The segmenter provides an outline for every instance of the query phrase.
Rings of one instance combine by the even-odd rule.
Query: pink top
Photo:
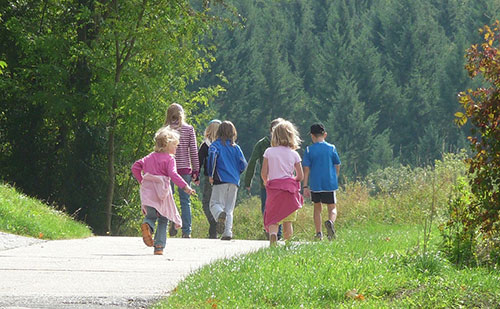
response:
[[[161,152],[153,152],[141,159],[136,161],[132,166],[132,173],[139,183],[142,183],[143,178],[143,174],[148,173],[152,175],[157,175],[166,176],[172,179],[172,180],[180,189],[184,188],[187,184],[180,176],[177,172],[176,167],[176,162],[173,156],[167,153]]]
[[[194,173],[192,174],[199,175],[199,165],[198,150],[195,132],[194,128],[190,125],[186,124],[183,124],[179,127],[175,127],[175,125],[171,125],[171,128],[177,130],[180,136],[179,143],[176,153],[175,158],[177,166],[177,170],[180,174],[184,175]]]
[[[265,158],[267,158],[269,167],[268,180],[280,179],[289,178],[294,178],[295,164],[301,162],[300,155],[294,150],[288,147],[284,146],[277,146],[275,147],[271,147],[266,149],[263,156]]]

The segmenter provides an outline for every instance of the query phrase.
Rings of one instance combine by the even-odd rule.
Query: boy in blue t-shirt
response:
[[[321,217],[322,203],[327,204],[328,212],[328,220],[324,223],[327,231],[329,240],[335,239],[335,231],[334,224],[337,215],[336,206],[336,191],[338,188],[338,176],[341,163],[338,154],[334,145],[330,144],[325,141],[327,134],[322,124],[313,124],[310,129],[311,137],[313,144],[305,148],[303,160],[304,174],[304,195],[311,198],[314,204],[314,220],[316,232],[316,238],[322,241],[323,235],[321,229]]]

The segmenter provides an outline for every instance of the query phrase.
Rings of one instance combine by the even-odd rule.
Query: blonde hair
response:
[[[220,125],[217,131],[217,138],[220,138],[223,143],[227,140],[231,141],[231,144],[234,144],[237,138],[237,132],[235,127],[232,122],[228,121],[223,121]]]
[[[219,127],[221,123],[222,122],[218,121],[212,120],[207,127],[204,132],[204,137],[209,140],[208,141],[212,142],[216,140],[217,138],[217,132]]]
[[[185,123],[185,115],[183,107],[180,104],[176,103],[172,103],[168,108],[166,113],[166,117],[164,125],[166,126],[169,125],[174,125],[179,126]]]
[[[166,152],[169,144],[174,143],[178,144],[179,142],[179,133],[173,129],[168,126],[159,129],[156,133],[154,138],[155,142],[154,152]]]
[[[300,144],[302,141],[299,136],[299,134],[295,126],[289,121],[283,120],[274,127],[272,131],[271,145],[274,147],[279,146],[284,146],[289,147],[294,150],[298,149]]]
[[[278,124],[283,121],[285,121],[285,119],[281,118],[277,118],[273,120],[272,120],[270,124],[270,132],[272,132],[273,128]]]

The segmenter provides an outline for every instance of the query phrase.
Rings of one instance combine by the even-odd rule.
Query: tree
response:
[[[473,206],[478,209],[478,216],[471,219],[471,225],[479,228],[485,238],[489,240],[496,251],[496,263],[500,263],[500,244],[498,240],[500,233],[500,21],[497,20],[491,27],[486,24],[480,31],[483,35],[483,41],[481,45],[475,44],[468,49],[466,54],[467,62],[466,69],[471,77],[481,77],[484,81],[485,86],[475,90],[469,89],[459,94],[460,103],[464,109],[465,113],[458,112],[455,114],[458,123],[462,125],[470,120],[472,127],[472,136],[468,136],[474,156],[467,160],[471,177],[471,190],[475,197],[471,202]]]
[[[209,49],[201,44],[201,40],[209,28],[207,6],[200,12],[194,10],[187,0],[150,0],[121,1],[115,0],[103,4],[97,3],[93,18],[99,25],[99,33],[93,46],[88,52],[96,81],[92,88],[97,112],[94,118],[107,124],[107,166],[108,182],[105,206],[107,233],[111,232],[112,207],[114,199],[116,175],[116,142],[124,142],[130,135],[140,139],[144,136],[137,136],[137,132],[145,132],[145,128],[151,129],[151,117],[156,116],[155,124],[161,118],[170,102],[181,102],[188,112],[199,102],[206,103],[207,98],[217,94],[221,89],[217,87],[203,89],[193,93],[187,92],[187,85],[194,80],[208,67],[211,56]],[[120,151],[128,151],[121,146]]]
[[[4,23],[0,24],[0,58],[9,62],[9,68],[0,78],[0,89],[7,94],[2,98],[0,118],[0,164],[2,179],[16,184],[27,193],[57,204],[91,224],[97,233],[111,231],[112,206],[126,199],[132,185],[129,168],[132,161],[150,149],[148,139],[163,122],[166,107],[174,101],[184,105],[188,115],[194,110],[207,104],[209,99],[220,91],[220,87],[190,87],[213,61],[212,46],[202,44],[202,39],[210,35],[210,29],[218,19],[210,13],[211,5],[206,1],[161,0],[127,1],[63,0],[49,1],[35,0],[31,1],[14,1],[0,8]],[[101,221],[103,210],[107,213],[104,228]]]

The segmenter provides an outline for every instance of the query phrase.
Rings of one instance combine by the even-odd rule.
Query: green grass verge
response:
[[[500,274],[496,271],[479,268],[471,269],[456,269],[436,249],[424,254],[415,248],[422,230],[414,225],[397,225],[374,223],[340,229],[338,240],[331,242],[326,241],[299,245],[295,244],[264,249],[248,255],[218,261],[187,277],[164,302],[157,304],[156,308],[326,308],[361,307],[373,308],[416,307],[438,308],[451,307],[494,307],[499,305],[500,293]]]
[[[66,214],[47,205],[36,199],[28,197],[8,185],[0,184],[0,231],[25,236],[47,239],[81,238],[91,236],[92,233],[88,226],[74,220]]]

